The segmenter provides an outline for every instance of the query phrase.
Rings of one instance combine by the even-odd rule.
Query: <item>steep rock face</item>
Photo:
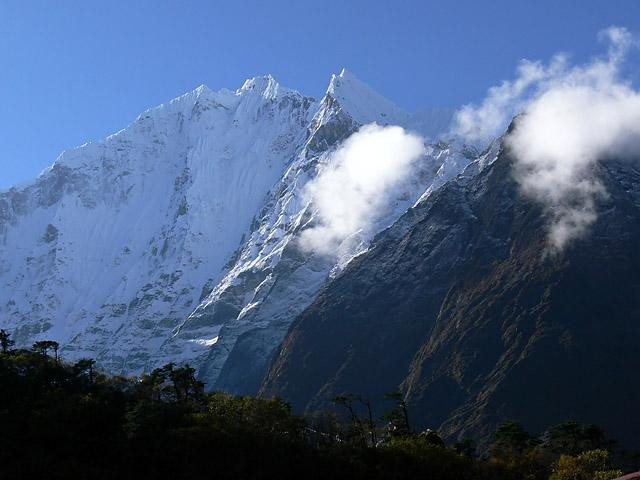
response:
[[[559,254],[547,254],[546,220],[540,207],[521,196],[511,174],[511,157],[504,152],[484,169],[474,162],[457,180],[446,185],[404,215],[396,225],[377,236],[368,252],[353,260],[338,278],[331,282],[293,324],[261,388],[261,395],[281,395],[303,411],[326,405],[331,397],[348,391],[369,397],[380,411],[384,392],[402,388],[417,427],[437,427],[449,438],[469,436],[484,440],[500,420],[513,417],[535,432],[551,424],[571,419],[599,424],[613,437],[628,446],[638,446],[638,422],[627,415],[640,400],[640,388],[631,379],[640,367],[634,345],[640,331],[640,214],[640,173],[634,164],[610,161],[599,165],[596,173],[606,186],[610,196],[599,205],[599,218],[588,233]]]
[[[330,161],[332,153],[340,143],[364,124],[375,122],[381,125],[391,124],[409,126],[414,119],[344,70],[339,76],[333,76],[325,96],[309,125],[309,135],[297,158],[290,166],[264,208],[256,219],[255,228],[248,240],[237,253],[235,262],[225,277],[185,322],[171,343],[171,347],[179,349],[184,339],[215,336],[217,340],[201,364],[200,376],[211,387],[239,393],[256,393],[274,352],[284,337],[293,319],[313,300],[319,289],[356,255],[365,250],[371,235],[359,233],[344,241],[335,257],[302,251],[297,241],[300,231],[314,225],[317,216],[314,208],[304,196],[304,188]],[[427,148],[427,154],[420,160],[413,179],[390,202],[387,210],[378,212],[373,231],[379,231],[392,223],[417,200],[426,189],[435,189],[457,173],[470,161],[473,152],[464,152],[443,144],[437,144]]]
[[[32,184],[0,193],[0,327],[10,329],[21,346],[43,338],[60,341],[64,358],[94,357],[110,373],[141,373],[169,361],[194,364],[209,386],[244,392],[256,391],[272,353],[297,314],[309,304],[323,284],[368,245],[369,235],[357,234],[344,243],[335,259],[302,252],[295,241],[300,230],[314,224],[316,211],[303,194],[304,188],[331,160],[331,154],[341,142],[365,123],[412,125],[432,131],[448,119],[438,112],[413,118],[347,72],[334,76],[321,102],[282,87],[270,76],[248,79],[238,91],[212,91],[203,86],[166,104],[143,113],[133,124],[106,139],[67,151]],[[429,147],[414,177],[376,220],[375,230],[386,227],[411,206],[426,188],[436,188],[467,164],[469,155],[442,144]]]

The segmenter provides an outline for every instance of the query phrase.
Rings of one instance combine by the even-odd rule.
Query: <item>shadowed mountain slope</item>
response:
[[[541,207],[522,197],[511,173],[511,157],[504,151],[477,175],[471,175],[476,164],[403,216],[394,226],[378,235],[371,250],[355,259],[295,321],[261,388],[261,395],[282,395],[301,411],[326,406],[331,397],[348,391],[370,398],[378,410],[384,408],[383,393],[401,388],[410,406],[410,413],[416,426],[437,428],[450,439],[471,436],[483,442],[499,421],[513,417],[532,431],[569,419],[600,424],[611,437],[628,446],[639,447],[640,421],[629,414],[640,402],[640,385],[632,380],[640,370],[636,345],[640,330],[640,171],[633,164],[613,161],[598,164],[596,173],[608,190],[609,196],[599,204],[599,217],[586,236],[556,255],[547,252],[547,223]]]

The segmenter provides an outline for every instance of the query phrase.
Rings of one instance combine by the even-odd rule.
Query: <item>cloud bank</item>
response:
[[[310,181],[305,190],[305,200],[310,201],[317,210],[317,222],[314,226],[303,231],[300,238],[300,246],[307,251],[313,251],[327,255],[334,255],[342,242],[356,233],[367,233],[397,188],[409,177],[413,164],[425,151],[423,139],[397,126],[380,127],[374,123],[363,127],[347,139],[331,157],[326,167],[314,180]]]
[[[514,175],[524,194],[542,204],[550,220],[548,237],[550,245],[554,250],[561,250],[572,240],[584,234],[597,217],[597,200],[606,196],[606,190],[594,173],[596,163],[608,159],[640,158],[640,94],[630,83],[622,78],[621,69],[628,52],[635,43],[633,36],[624,28],[612,27],[599,34],[609,47],[606,56],[595,59],[584,65],[570,66],[566,56],[557,54],[547,66],[537,62],[522,61],[517,71],[517,78],[490,89],[484,101],[478,106],[470,105],[463,107],[456,116],[455,132],[470,142],[481,143],[502,134],[512,117],[521,112],[512,132],[505,141],[515,155]]]

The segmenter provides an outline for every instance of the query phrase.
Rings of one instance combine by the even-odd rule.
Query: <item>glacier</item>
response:
[[[58,341],[66,360],[93,357],[106,372],[121,374],[141,374],[169,361],[193,364],[208,387],[242,393],[255,393],[271,359],[293,320],[349,261],[366,250],[372,236],[394,223],[407,209],[463,170],[477,153],[455,143],[429,141],[413,175],[374,220],[373,231],[355,232],[330,256],[301,250],[296,242],[300,232],[317,222],[317,211],[304,195],[304,186],[324,169],[339,144],[365,124],[398,125],[432,139],[447,126],[452,114],[449,110],[424,110],[410,115],[345,70],[332,76],[324,97],[318,100],[282,86],[270,75],[247,80],[240,89],[213,91],[204,86],[141,114],[130,126],[104,139],[63,152],[52,166],[31,183],[0,192],[0,328],[8,329],[22,347],[44,338]]]

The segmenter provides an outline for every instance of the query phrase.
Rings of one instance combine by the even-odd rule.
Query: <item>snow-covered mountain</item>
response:
[[[472,155],[438,142],[428,148],[410,182],[376,218],[374,231],[344,240],[335,258],[301,251],[296,241],[299,231],[315,224],[316,210],[303,196],[305,185],[326,167],[335,148],[361,126],[370,123],[401,125],[430,137],[449,122],[451,111],[425,111],[411,116],[347,72],[332,77],[325,96],[319,101],[280,86],[271,76],[248,79],[240,89],[215,92],[204,86],[140,115],[130,126],[103,140],[66,151],[31,184],[0,193],[0,327],[11,330],[19,344],[26,345],[42,337],[59,341],[65,358],[93,357],[109,372],[139,374],[168,361],[193,363],[209,386],[244,392],[256,391],[270,359],[296,315],[308,306],[322,286],[355,256],[366,249],[371,236],[391,224],[427,191],[431,191],[462,170]]]

